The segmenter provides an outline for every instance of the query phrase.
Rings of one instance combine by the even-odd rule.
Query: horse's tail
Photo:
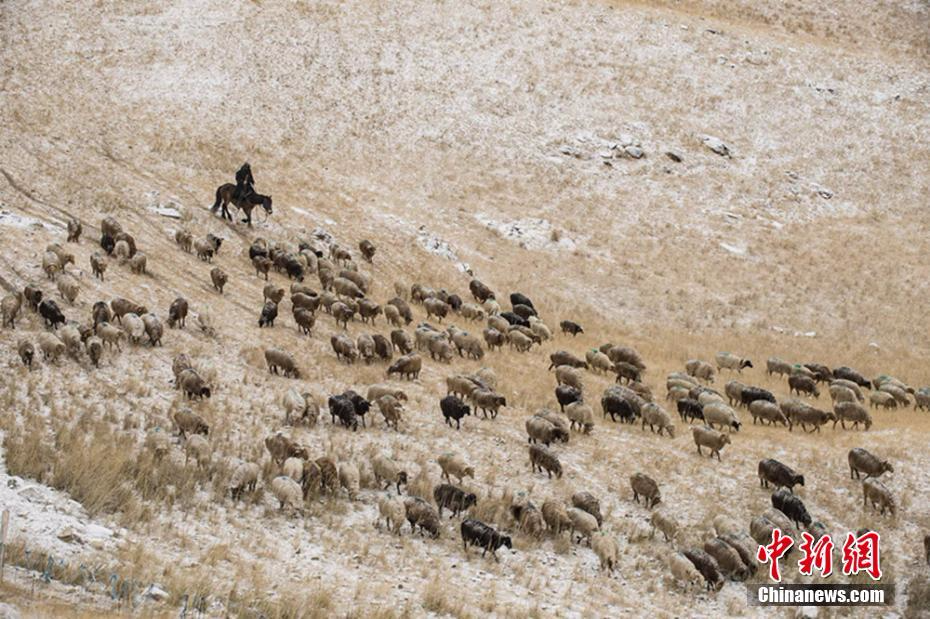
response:
[[[220,206],[222,201],[222,185],[216,189],[216,197],[215,202],[211,209],[214,213]]]

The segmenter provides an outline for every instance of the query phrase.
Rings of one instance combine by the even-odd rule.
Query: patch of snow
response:
[[[5,210],[0,210],[0,225],[13,227],[21,229],[27,229],[33,227],[39,227],[54,231],[54,226],[47,224],[29,216],[21,215]]]
[[[742,245],[737,245],[720,242],[722,243],[719,243],[720,247],[733,254],[738,255],[745,255],[747,251],[746,247]]]
[[[426,230],[425,226],[420,226],[417,233],[417,238],[418,242],[426,251],[456,263],[457,268],[464,273],[471,273],[470,266],[466,263],[461,261],[448,242],[438,237]]]
[[[484,214],[478,213],[473,216],[483,225],[496,232],[506,239],[515,242],[528,249],[552,249],[573,250],[577,246],[574,240],[569,237],[563,232],[557,231],[548,220],[540,218],[526,218],[509,222],[496,220]],[[557,240],[553,239],[553,232],[557,232]]]

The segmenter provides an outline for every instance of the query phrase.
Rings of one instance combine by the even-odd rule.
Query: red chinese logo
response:
[[[794,543],[793,539],[788,536],[782,535],[780,529],[776,528],[772,530],[772,541],[769,545],[759,546],[757,553],[757,559],[762,563],[770,562],[770,578],[776,582],[780,582],[781,578],[778,562],[780,558],[786,554]]]
[[[798,562],[800,574],[811,576],[815,567],[822,577],[829,577],[833,570],[832,558],[834,545],[830,535],[824,535],[814,543],[814,537],[806,531],[801,534],[803,540],[799,547],[804,556]]]
[[[864,571],[874,580],[879,580],[881,576],[879,547],[880,543],[879,534],[873,531],[869,531],[857,537],[854,533],[849,533],[843,546],[843,564],[842,568],[843,574],[849,576]]]

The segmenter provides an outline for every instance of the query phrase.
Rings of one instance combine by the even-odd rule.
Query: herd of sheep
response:
[[[722,371],[738,376],[754,367],[751,360],[721,351],[711,362],[694,358],[666,378],[665,399],[656,397],[643,378],[648,366],[638,351],[629,346],[608,343],[579,355],[560,349],[549,356],[558,408],[543,408],[525,419],[529,467],[540,480],[563,477],[561,457],[574,435],[591,434],[598,418],[584,385],[586,372],[615,377],[600,397],[600,418],[647,427],[658,436],[675,437],[676,423],[667,405],[688,425],[697,453],[721,460],[721,451],[738,439],[744,409],[756,424],[815,433],[831,420],[833,428],[869,430],[874,422],[868,407],[930,409],[930,388],[917,389],[887,374],[869,380],[851,368],[768,359],[766,373],[783,377],[793,397],[779,401],[769,390],[733,379],[719,391],[711,386]],[[336,359],[347,364],[385,364],[385,378],[416,380],[427,363],[451,367],[457,358],[479,360],[505,346],[520,354],[556,337],[527,295],[510,293],[508,309],[490,287],[475,278],[468,284],[473,303],[443,289],[394,285],[394,296],[382,304],[370,297],[374,283],[347,248],[318,239],[292,246],[259,238],[250,244],[248,255],[263,295],[254,313],[260,329],[282,329],[278,309],[288,301],[297,336],[311,338],[327,315],[336,329],[329,342]],[[310,449],[277,430],[264,437],[263,446],[276,471],[266,485],[281,509],[300,511],[315,496],[345,491],[351,500],[359,495],[363,468],[369,470],[379,492],[378,513],[387,530],[399,534],[405,522],[412,531],[438,537],[444,510],[462,520],[459,529],[465,551],[472,545],[495,557],[501,547],[513,548],[511,536],[467,514],[478,504],[478,496],[462,487],[464,478],[476,479],[476,466],[460,453],[442,453],[437,459],[442,479],[429,496],[405,495],[409,473],[388,456],[378,455],[364,463],[340,462],[329,456],[312,458]],[[24,305],[41,316],[48,330],[17,342],[17,354],[28,368],[35,363],[36,345],[46,363],[57,364],[62,357],[85,358],[95,367],[106,354],[120,354],[123,344],[160,346],[165,332],[157,312],[125,298],[94,302],[89,317],[68,316],[42,285],[31,283],[6,295],[0,303],[4,327],[14,328]],[[756,569],[756,545],[770,542],[773,528],[795,535],[800,527],[819,539],[826,531],[792,490],[806,478],[778,460],[764,458],[757,467],[761,487],[773,487],[772,508],[752,519],[748,532],[721,516],[714,520],[715,536],[700,546],[667,553],[670,573],[684,584],[719,588],[725,579],[746,580]],[[539,508],[526,496],[510,500],[510,526],[529,536],[569,534],[570,540],[589,544],[606,570],[614,570],[620,549],[595,495],[582,490],[563,500],[548,498]],[[355,433],[374,424],[365,417],[376,410],[386,430],[401,431],[409,398],[401,385],[384,382],[369,385],[363,395],[351,390],[329,396],[325,404],[295,382],[280,395],[285,424],[316,425],[325,409],[333,424]],[[451,432],[462,430],[466,418],[480,413],[492,423],[509,403],[493,370],[485,367],[474,373],[447,372],[445,393],[436,394],[436,409]],[[105,279],[110,261],[127,265],[134,274],[146,274],[147,260],[132,236],[111,216],[101,222],[100,250],[89,256],[94,277]],[[896,513],[895,493],[879,479],[893,464],[858,447],[847,454],[851,478],[862,479],[863,503],[884,513]],[[629,476],[631,499],[649,511],[652,528],[673,544],[681,537],[675,510],[663,507],[659,482],[641,471]],[[210,424],[192,408],[180,408],[172,417],[185,453],[200,465],[210,460]],[[41,268],[67,306],[73,306],[82,287],[68,269],[75,257],[55,242],[44,253]],[[175,386],[190,403],[212,397],[213,387],[187,354],[178,354],[171,363]],[[261,462],[238,462],[227,487],[233,501],[256,491],[263,475]],[[306,373],[291,351],[271,345],[263,350],[268,373],[299,381]],[[212,263],[224,241],[213,234],[198,239],[185,229],[174,235],[180,250]],[[163,314],[169,329],[186,329],[189,301],[178,296]],[[218,265],[210,271],[210,285],[221,296],[230,277]],[[575,321],[560,320],[559,331],[568,343],[585,330]],[[146,442],[157,455],[166,453],[170,440],[162,431]],[[206,309],[197,314],[196,327],[210,336],[217,334]],[[79,243],[83,226],[76,219],[68,223],[68,243]],[[358,254],[370,264],[376,255],[375,245],[363,239]],[[453,325],[437,327],[452,317],[477,325],[476,334]],[[350,338],[347,324],[358,320],[373,331]],[[270,282],[273,271],[291,279],[289,291]],[[427,319],[411,329],[413,306],[419,306]],[[379,317],[390,326],[390,333],[374,333]],[[829,391],[830,407],[818,407],[822,389]],[[320,289],[305,282],[315,277]]]

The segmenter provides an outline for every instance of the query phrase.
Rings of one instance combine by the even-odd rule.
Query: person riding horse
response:
[[[235,174],[236,184],[236,188],[233,197],[236,199],[244,197],[250,194],[254,191],[254,178],[251,171],[250,164],[246,161]]]

